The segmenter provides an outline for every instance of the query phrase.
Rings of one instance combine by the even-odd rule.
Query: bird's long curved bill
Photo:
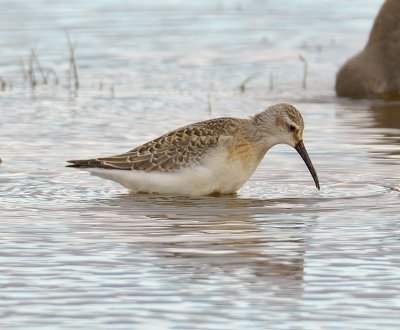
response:
[[[306,149],[302,140],[295,145],[296,152],[297,151],[298,152],[304,161],[309,170],[309,171],[313,178],[316,186],[319,191],[320,189],[319,180],[316,172],[310,159]]]

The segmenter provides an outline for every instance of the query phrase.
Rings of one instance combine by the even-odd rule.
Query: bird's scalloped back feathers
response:
[[[237,131],[240,120],[232,118],[217,118],[193,124],[180,128],[144,144],[126,153],[109,157],[105,157],[87,160],[76,160],[68,161],[73,164],[68,167],[77,167],[84,168],[93,167],[110,169],[131,170],[137,170],[149,172],[169,172],[201,163],[208,152],[217,146],[221,136],[231,136]]]

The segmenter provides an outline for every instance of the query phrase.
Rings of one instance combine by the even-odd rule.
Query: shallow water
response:
[[[337,100],[333,91],[334,75],[341,63],[363,46],[381,1],[321,1],[298,1],[291,8],[283,1],[247,1],[206,3],[175,1],[137,3],[108,1],[56,3],[42,0],[33,2],[1,1],[0,22],[0,74],[9,85],[0,94],[1,125],[0,130],[0,236],[0,322],[1,328],[230,329],[398,329],[400,318],[400,218],[400,147],[400,103]],[[236,197],[198,198],[130,194],[121,186],[63,166],[66,160],[124,152],[169,130],[191,122],[226,115],[247,117],[277,102],[291,102],[303,112],[306,124],[305,143],[321,180],[321,191],[317,191],[301,158],[289,146],[275,146]],[[43,66],[56,69],[61,85],[38,86],[34,91],[22,78],[18,60],[27,58],[30,48],[34,48]],[[63,28],[67,27],[75,43],[81,87],[77,93],[68,93],[68,51]],[[300,54],[310,63],[306,89],[302,89],[303,69]],[[248,77],[255,74],[241,94],[239,86]]]

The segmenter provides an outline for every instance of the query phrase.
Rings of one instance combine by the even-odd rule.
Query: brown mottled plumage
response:
[[[110,169],[133,170],[138,170],[148,172],[156,171],[159,172],[168,172],[195,165],[201,164],[203,157],[218,145],[220,138],[234,135],[238,130],[238,125],[241,120],[233,118],[218,118],[192,124],[173,131],[159,137],[125,153],[113,156],[84,160],[72,160],[67,162],[73,163],[68,167],[94,167]]]

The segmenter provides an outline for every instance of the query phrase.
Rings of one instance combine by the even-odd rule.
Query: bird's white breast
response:
[[[91,168],[87,169],[93,174],[111,180],[115,181],[134,192],[141,192],[167,194],[202,195],[206,195],[216,193],[226,194],[235,193],[249,178],[257,167],[259,160],[255,157],[241,157],[233,155],[230,151],[225,148],[219,148],[210,154],[202,165],[195,165],[172,172],[152,172]]]

